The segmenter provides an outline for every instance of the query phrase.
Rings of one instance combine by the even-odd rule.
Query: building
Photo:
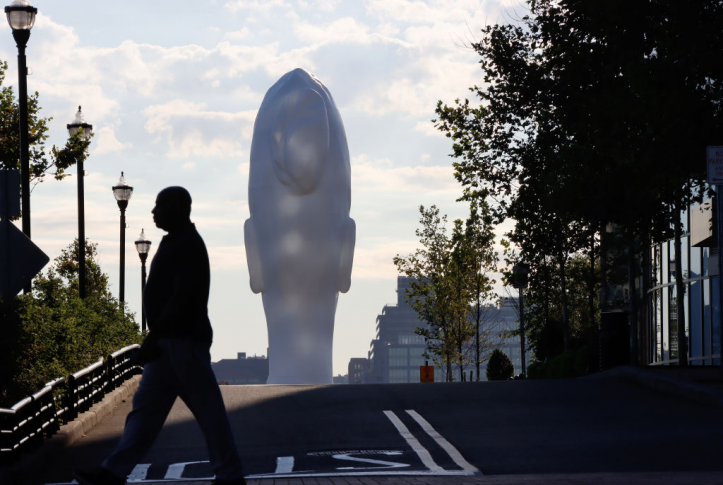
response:
[[[718,242],[712,200],[708,199],[702,204],[695,204],[681,215],[683,231],[681,254],[677,256],[673,239],[654,245],[643,254],[643,266],[651,269],[642,282],[644,298],[640,318],[641,324],[640,349],[644,364],[653,365],[678,364],[679,349],[676,274],[676,258],[680,257],[684,290],[684,304],[686,349],[690,365],[721,365],[721,341],[720,277],[718,267]]]
[[[349,383],[348,379],[348,375],[343,375],[343,376],[339,374],[339,375],[333,377],[333,384],[347,384]]]
[[[411,383],[420,382],[420,365],[433,365],[431,360],[424,357],[427,347],[423,336],[415,334],[415,329],[426,324],[419,319],[417,312],[406,303],[406,292],[413,278],[401,276],[397,279],[397,303],[385,305],[376,320],[377,336],[371,343],[367,359],[353,358],[349,365],[349,384],[370,383]],[[486,348],[486,353],[491,353],[495,348],[499,348],[510,356],[518,375],[521,371],[519,338],[510,338],[505,331],[514,329],[517,324],[516,306],[509,299],[503,301],[499,307],[491,306],[484,309],[486,328],[490,330],[491,348]],[[443,369],[435,368],[435,382],[445,381],[445,373]],[[469,372],[477,367],[472,364],[465,367],[465,375],[469,376]],[[482,380],[486,380],[485,367],[482,365],[480,372]],[[459,380],[458,369],[455,367],[455,379]]]
[[[233,385],[250,384],[266,384],[269,373],[269,366],[268,359],[264,356],[259,356],[247,357],[245,352],[239,352],[236,359],[223,359],[211,365],[216,376],[217,382]]]
[[[348,368],[348,384],[360,384],[364,383],[365,374],[366,374],[370,371],[369,359],[365,358],[352,358],[349,363]]]

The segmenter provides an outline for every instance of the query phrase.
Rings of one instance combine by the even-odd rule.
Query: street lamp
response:
[[[29,238],[31,237],[30,212],[30,183],[29,160],[28,121],[27,90],[27,71],[25,49],[30,36],[30,31],[34,24],[37,9],[31,6],[30,2],[26,0],[13,0],[10,6],[5,6],[5,13],[18,49],[18,76],[19,98],[19,129],[22,208],[21,212],[22,220],[22,232]],[[24,290],[27,294],[32,290],[29,282]]]
[[[519,308],[520,330],[521,365],[522,371],[520,377],[522,378],[526,378],[525,350],[525,322],[524,318],[525,314],[524,307],[524,299],[523,290],[528,287],[529,264],[521,263],[513,265],[513,287],[519,290]]]
[[[124,302],[125,268],[125,230],[126,228],[125,213],[128,203],[133,191],[133,187],[128,186],[123,172],[121,172],[121,176],[117,185],[112,187],[113,193],[121,213],[120,222],[120,284],[119,299],[122,305]]]
[[[146,280],[146,262],[151,245],[151,241],[147,239],[143,229],[142,230],[139,239],[134,242],[142,264],[142,331],[146,331],[146,318],[144,304],[144,292]]]
[[[85,258],[84,202],[84,176],[85,174],[82,157],[77,161],[78,175],[77,187],[78,193],[78,251],[79,273],[79,294],[80,298],[86,298],[86,281]],[[93,127],[84,121],[84,117],[80,106],[79,105],[74,121],[66,126],[70,136],[80,133],[79,135],[84,142],[90,139]]]

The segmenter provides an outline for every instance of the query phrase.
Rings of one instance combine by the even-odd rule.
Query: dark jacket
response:
[[[176,233],[164,236],[151,263],[149,276],[144,292],[144,306],[150,333],[156,338],[174,338],[189,337],[197,341],[212,343],[212,330],[207,310],[210,282],[210,267],[206,247],[194,224],[190,223]]]

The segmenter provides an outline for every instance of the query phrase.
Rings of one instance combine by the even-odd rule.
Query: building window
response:
[[[389,367],[408,367],[408,348],[389,348]]]
[[[669,327],[670,359],[678,359],[678,320],[677,307],[678,309],[677,300],[677,290],[676,285],[671,285],[668,287],[669,297]]]
[[[389,369],[389,383],[405,383],[409,382],[408,372],[407,369]]]
[[[720,365],[721,361],[720,357],[721,353],[720,341],[721,321],[720,290],[719,288],[720,278],[711,278],[712,304],[712,355],[717,355],[718,357],[714,358],[712,362],[713,365]]]

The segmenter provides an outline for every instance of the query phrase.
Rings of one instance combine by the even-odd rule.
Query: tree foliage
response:
[[[723,47],[723,34],[717,26],[723,21],[723,4],[716,0],[702,0],[694,4],[664,0],[587,2],[576,0],[529,0],[530,13],[515,25],[491,25],[483,29],[481,40],[471,45],[479,55],[483,82],[469,89],[480,101],[456,100],[452,105],[438,104],[436,126],[452,139],[455,175],[465,188],[464,199],[491,201],[496,221],[512,217],[517,223],[509,238],[520,249],[518,260],[528,263],[538,274],[558,275],[562,312],[559,330],[566,345],[573,331],[567,309],[567,277],[572,256],[584,253],[609,222],[619,227],[628,242],[629,281],[634,281],[633,239],[658,241],[670,238],[679,227],[680,208],[702,196],[706,146],[721,144],[723,67],[710,62]],[[555,295],[549,289],[539,288],[547,293],[546,306]],[[631,314],[635,314],[635,292],[631,292]],[[595,255],[594,243],[589,253]]]
[[[514,376],[514,367],[512,362],[508,356],[499,349],[495,349],[492,353],[487,367],[486,374],[488,381],[507,380]]]
[[[418,334],[424,336],[428,351],[436,365],[445,369],[447,381],[453,381],[452,368],[457,364],[461,381],[466,364],[475,363],[479,377],[479,364],[486,361],[490,342],[490,332],[496,320],[487,313],[488,305],[497,300],[492,288],[494,281],[489,274],[496,271],[497,255],[493,248],[494,236],[487,207],[473,202],[469,219],[465,223],[460,219],[455,220],[451,236],[447,234],[446,216],[440,216],[438,207],[433,206],[428,209],[420,206],[421,228],[415,230],[421,245],[412,255],[404,257],[397,255],[393,260],[399,272],[413,278],[407,293],[407,301],[425,324],[415,329]]]
[[[28,96],[28,138],[31,187],[43,181],[46,176],[51,175],[58,181],[68,176],[67,170],[79,161],[85,160],[88,155],[89,140],[83,141],[78,133],[69,137],[65,145],[61,148],[51,147],[48,152],[45,143],[48,138],[48,123],[53,119],[40,117],[39,93],[35,93]],[[18,104],[12,87],[2,86],[7,68],[7,62],[0,61],[0,169],[20,169],[19,110]]]
[[[0,406],[7,407],[38,390],[51,380],[71,374],[129,344],[141,342],[141,336],[133,314],[127,312],[111,294],[108,287],[108,278],[97,263],[97,245],[86,243],[86,265],[88,293],[84,300],[78,297],[77,240],[57,257],[54,265],[34,280],[32,293],[11,298],[0,299],[0,320],[3,324],[3,338],[0,342]]]

